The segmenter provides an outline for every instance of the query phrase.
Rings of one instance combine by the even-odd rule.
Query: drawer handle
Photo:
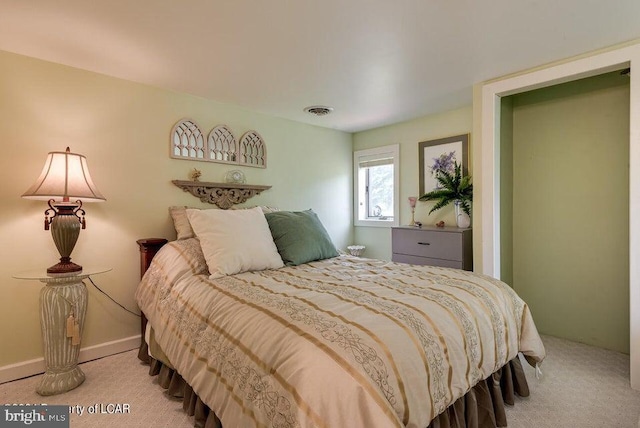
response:
[[[423,245],[428,246],[431,244],[427,242],[418,242],[418,245]]]

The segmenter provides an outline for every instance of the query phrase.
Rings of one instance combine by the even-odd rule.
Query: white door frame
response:
[[[512,77],[502,79],[481,85],[480,142],[476,141],[475,148],[481,153],[478,162],[481,169],[480,185],[481,189],[480,219],[481,265],[474,268],[485,274],[500,278],[500,173],[499,169],[500,147],[500,101],[501,97],[567,82],[612,71],[623,68],[637,66],[637,71],[631,73],[630,90],[630,122],[629,137],[630,171],[629,196],[630,222],[629,226],[630,288],[630,349],[631,387],[640,391],[640,43],[627,46]]]

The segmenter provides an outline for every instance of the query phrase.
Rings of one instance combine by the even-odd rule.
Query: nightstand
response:
[[[454,227],[445,227],[425,226],[421,228],[409,226],[392,227],[392,261],[413,264],[449,267],[471,271],[473,267],[472,255],[472,228],[465,229]]]
[[[63,393],[75,388],[84,382],[85,376],[78,364],[80,345],[86,312],[88,292],[82,280],[89,277],[110,271],[110,268],[84,268],[82,272],[57,275],[47,274],[46,269],[21,273],[13,276],[18,279],[39,281],[47,285],[40,291],[40,319],[43,343],[45,367],[45,372],[36,389],[37,394],[45,396]]]

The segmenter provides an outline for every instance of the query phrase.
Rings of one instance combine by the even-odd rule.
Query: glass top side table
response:
[[[88,292],[83,280],[89,277],[110,271],[110,268],[102,268],[84,267],[83,271],[70,274],[55,275],[47,274],[46,269],[23,272],[12,276],[17,279],[40,281],[46,285],[40,292],[40,320],[43,344],[45,367],[45,372],[36,389],[37,393],[44,396],[59,394],[72,390],[84,382],[85,376],[78,364],[80,346],[86,312]]]

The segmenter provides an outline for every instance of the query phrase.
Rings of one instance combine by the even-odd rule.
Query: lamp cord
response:
[[[96,289],[106,296],[113,302],[124,310],[138,317],[141,317],[141,314],[139,314],[130,310],[118,302],[114,299],[108,294],[95,284],[91,277],[87,278]]]

